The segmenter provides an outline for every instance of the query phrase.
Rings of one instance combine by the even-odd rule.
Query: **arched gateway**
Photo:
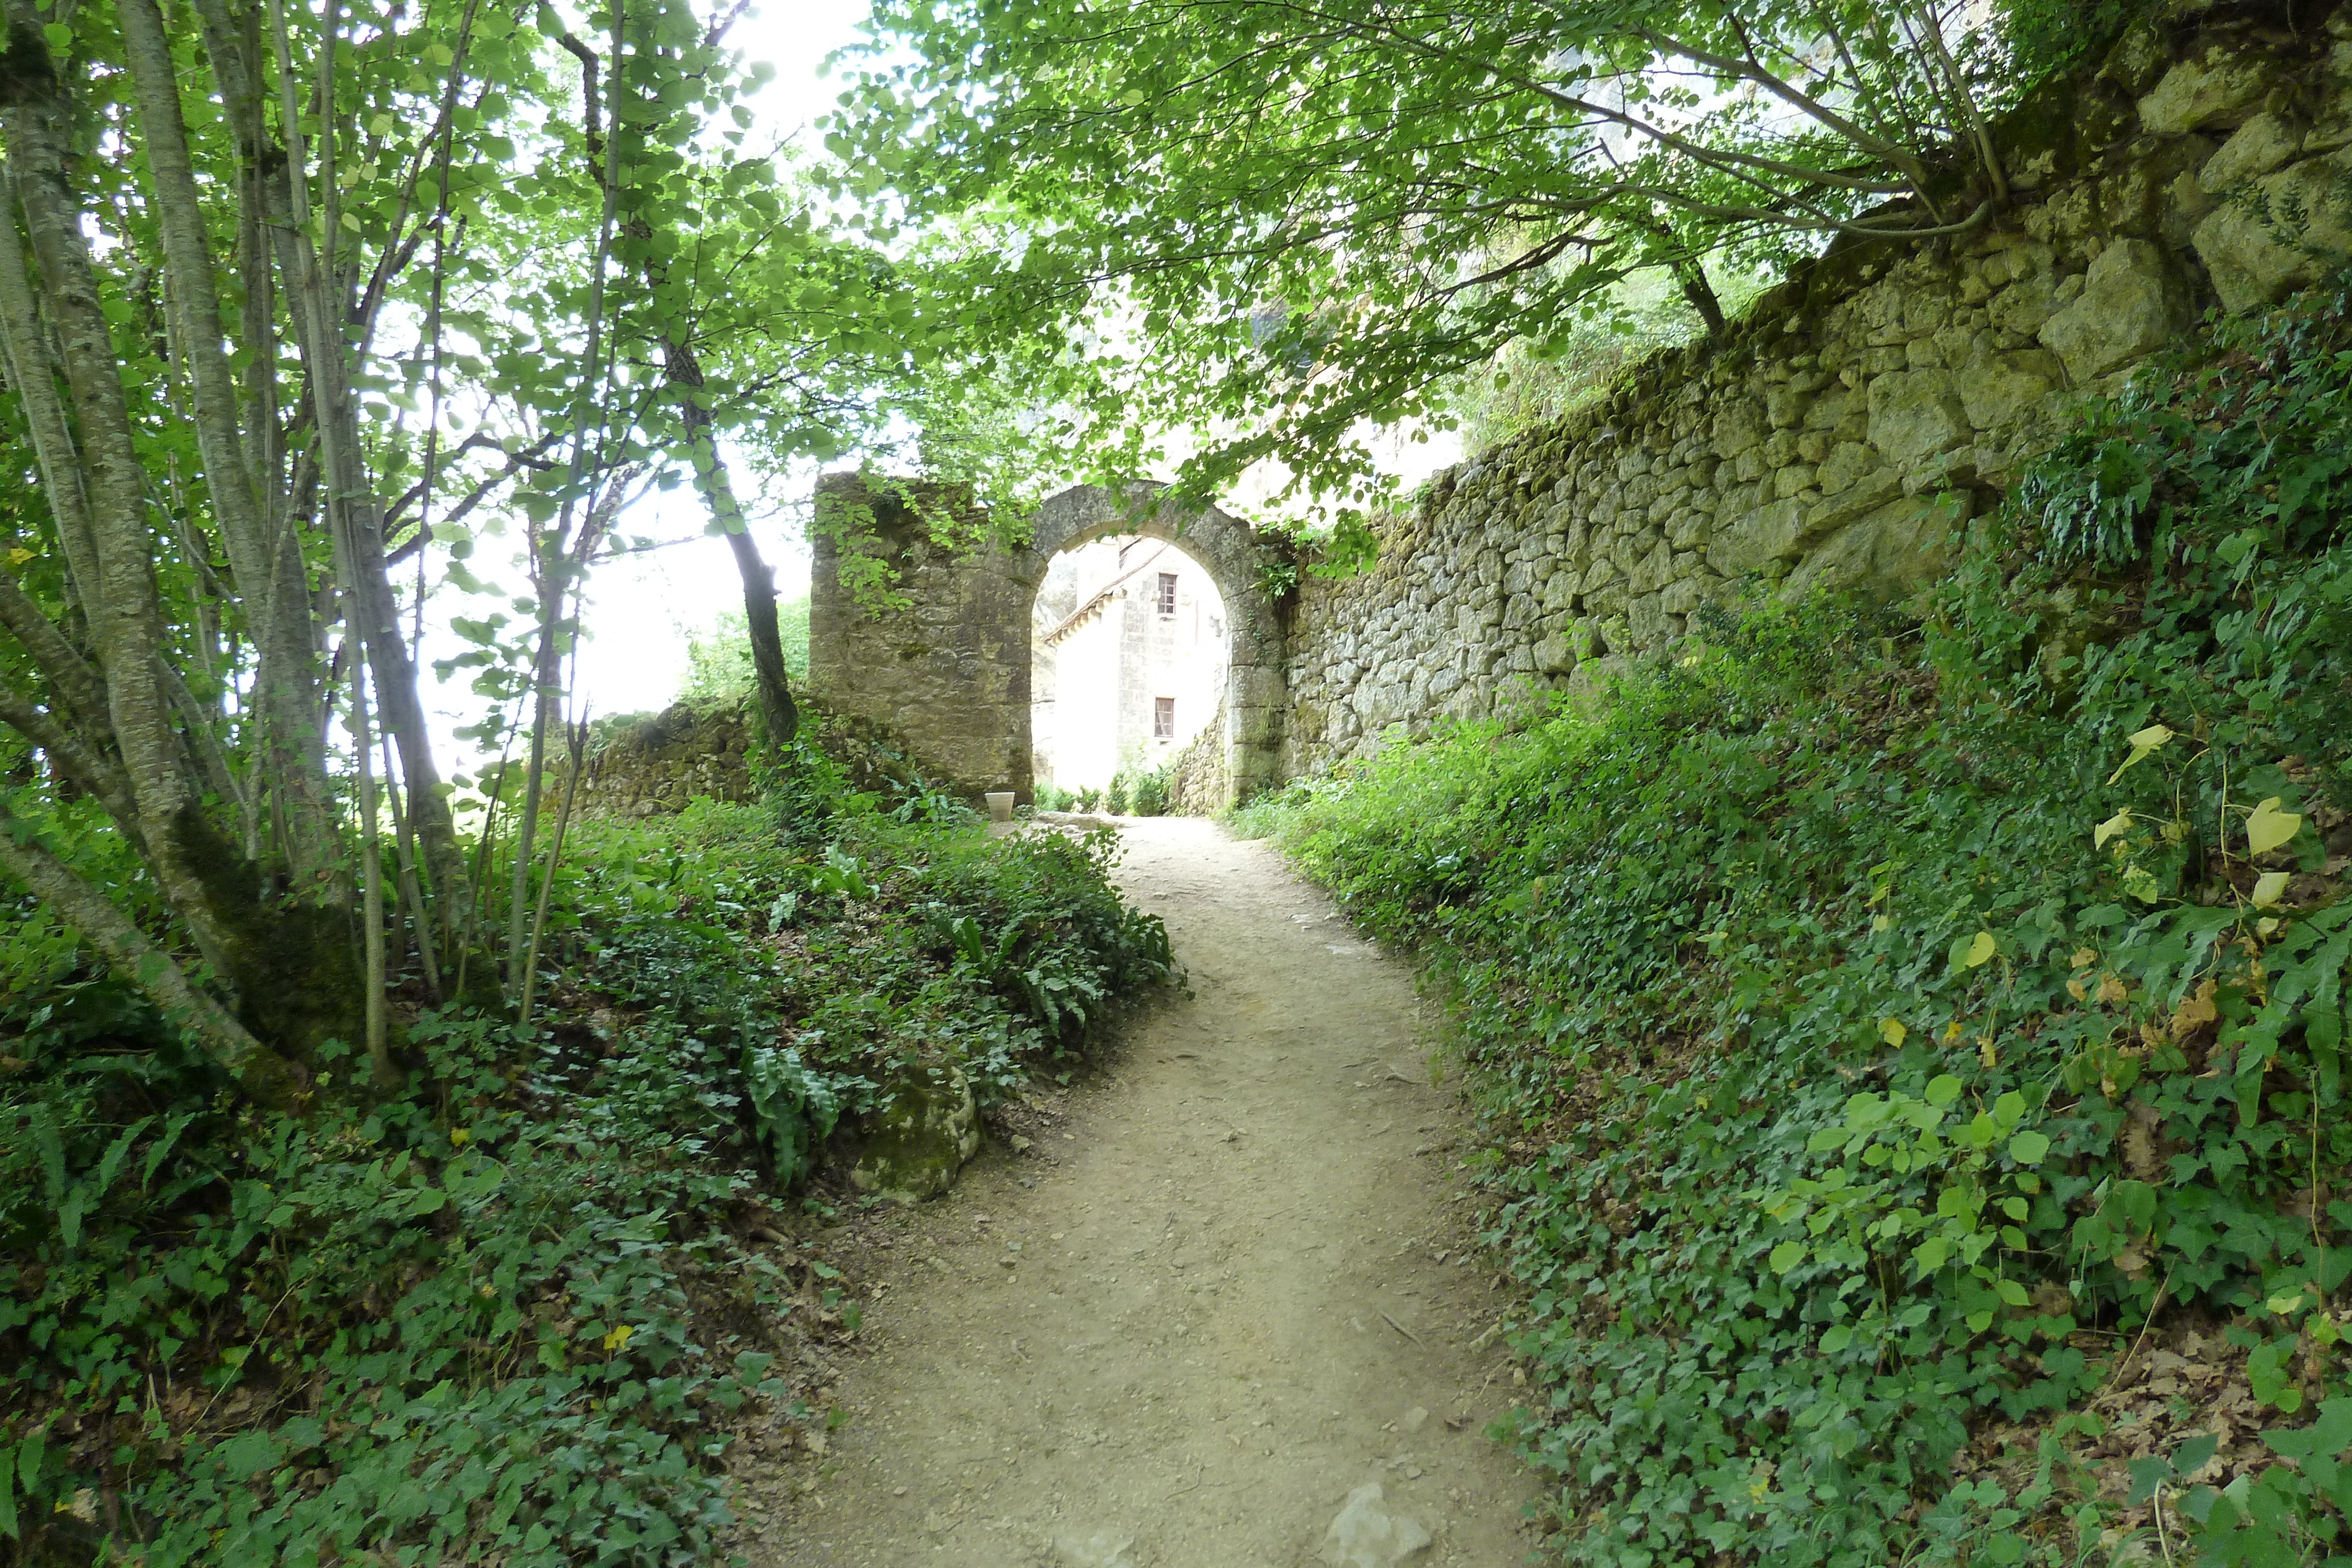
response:
[[[1162,485],[1075,486],[1042,504],[1026,549],[958,553],[936,545],[921,514],[930,507],[954,504],[948,495],[904,480],[872,484],[856,472],[824,476],[816,497],[821,518],[854,517],[869,550],[895,568],[902,607],[874,613],[859,608],[843,580],[837,528],[814,529],[809,685],[834,712],[883,729],[927,772],[972,795],[1010,788],[1025,803],[1032,793],[1031,608],[1049,562],[1061,550],[1116,535],[1173,542],[1209,572],[1227,607],[1231,643],[1223,716],[1230,800],[1240,800],[1281,779],[1287,703],[1284,630],[1266,587],[1267,571],[1280,558],[1243,522],[1214,507],[1185,508],[1166,501]]]

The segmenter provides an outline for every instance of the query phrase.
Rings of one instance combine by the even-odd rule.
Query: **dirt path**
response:
[[[772,1500],[740,1543],[757,1568],[1297,1568],[1321,1563],[1508,1568],[1533,1542],[1519,1520],[1531,1481],[1482,1430],[1509,1405],[1513,1374],[1499,1350],[1480,1341],[1502,1301],[1475,1251],[1452,1093],[1430,1084],[1408,971],[1357,938],[1272,851],[1192,819],[1128,823],[1120,882],[1134,903],[1166,918],[1194,991],[1132,1025],[1119,1055],[1019,1155],[990,1146],[950,1197],[887,1222],[864,1271],[884,1284],[865,1322],[875,1353],[850,1369],[841,1391],[849,1416],[813,1475],[804,1461],[763,1478]],[[1349,1552],[1328,1534],[1345,1511]]]

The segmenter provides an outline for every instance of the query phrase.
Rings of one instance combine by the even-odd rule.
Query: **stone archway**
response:
[[[1284,634],[1264,584],[1272,556],[1248,525],[1213,507],[1191,510],[1163,502],[1165,486],[1138,482],[1120,491],[1089,484],[1070,487],[1044,502],[1034,521],[1031,550],[1039,581],[1055,554],[1109,536],[1129,536],[1173,543],[1208,572],[1226,605],[1230,643],[1223,710],[1228,805],[1280,780],[1287,700]]]
[[[1058,551],[1117,534],[1174,543],[1210,574],[1226,605],[1230,644],[1224,709],[1229,804],[1282,779],[1288,706],[1285,632],[1265,582],[1280,557],[1244,523],[1214,507],[1183,507],[1166,501],[1164,485],[1075,486],[1041,505],[1028,548],[957,555],[934,545],[913,510],[854,472],[822,476],[817,505],[856,507],[871,519],[872,541],[894,567],[904,607],[877,613],[856,606],[840,580],[836,543],[825,529],[814,531],[809,687],[821,706],[902,747],[921,770],[971,795],[1009,788],[1024,802],[1032,798],[1031,609],[1049,562]]]

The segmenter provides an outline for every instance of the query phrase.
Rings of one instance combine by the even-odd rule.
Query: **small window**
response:
[[[1154,698],[1154,739],[1173,739],[1175,733],[1175,698],[1166,696]],[[1172,581],[1172,579],[1163,578],[1163,581]]]
[[[1177,574],[1169,572],[1158,573],[1158,612],[1164,616],[1174,616],[1177,609]]]

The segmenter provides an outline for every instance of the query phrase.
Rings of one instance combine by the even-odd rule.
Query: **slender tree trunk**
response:
[[[263,773],[282,799],[283,848],[294,886],[310,888],[331,858],[333,832],[323,800],[324,737],[302,743],[318,699],[313,680],[317,661],[298,548],[292,563],[262,498],[258,467],[244,436],[245,407],[223,345],[217,274],[189,153],[175,68],[165,26],[153,0],[121,0],[119,13],[138,101],[150,180],[172,288],[167,293],[188,371],[199,449],[230,570],[246,605],[256,653],[255,695],[263,727],[275,743],[264,755]],[[231,44],[214,72],[226,98],[246,90]],[[259,147],[241,145],[244,163],[255,161]],[[232,121],[247,120],[241,105],[232,104]]]
[[[26,0],[9,0],[14,76],[0,121],[72,402],[97,577],[83,587],[85,607],[106,679],[109,716],[160,887],[205,956],[226,974],[237,974],[228,925],[252,898],[186,786],[181,744],[160,674],[163,654],[163,619],[153,567],[154,541],[145,521],[146,494],[110,328],[99,294],[80,214],[66,179],[57,123],[66,109],[39,37],[40,17]],[[38,363],[31,344],[17,343],[14,358]]]
[[[696,486],[715,526],[725,535],[739,573],[761,713],[772,746],[780,755],[798,733],[798,713],[783,656],[772,569],[763,559],[751,534],[727,466],[717,447],[702,369],[690,346],[674,339],[664,342],[666,376],[671,386],[679,390],[679,414],[688,439]]]

